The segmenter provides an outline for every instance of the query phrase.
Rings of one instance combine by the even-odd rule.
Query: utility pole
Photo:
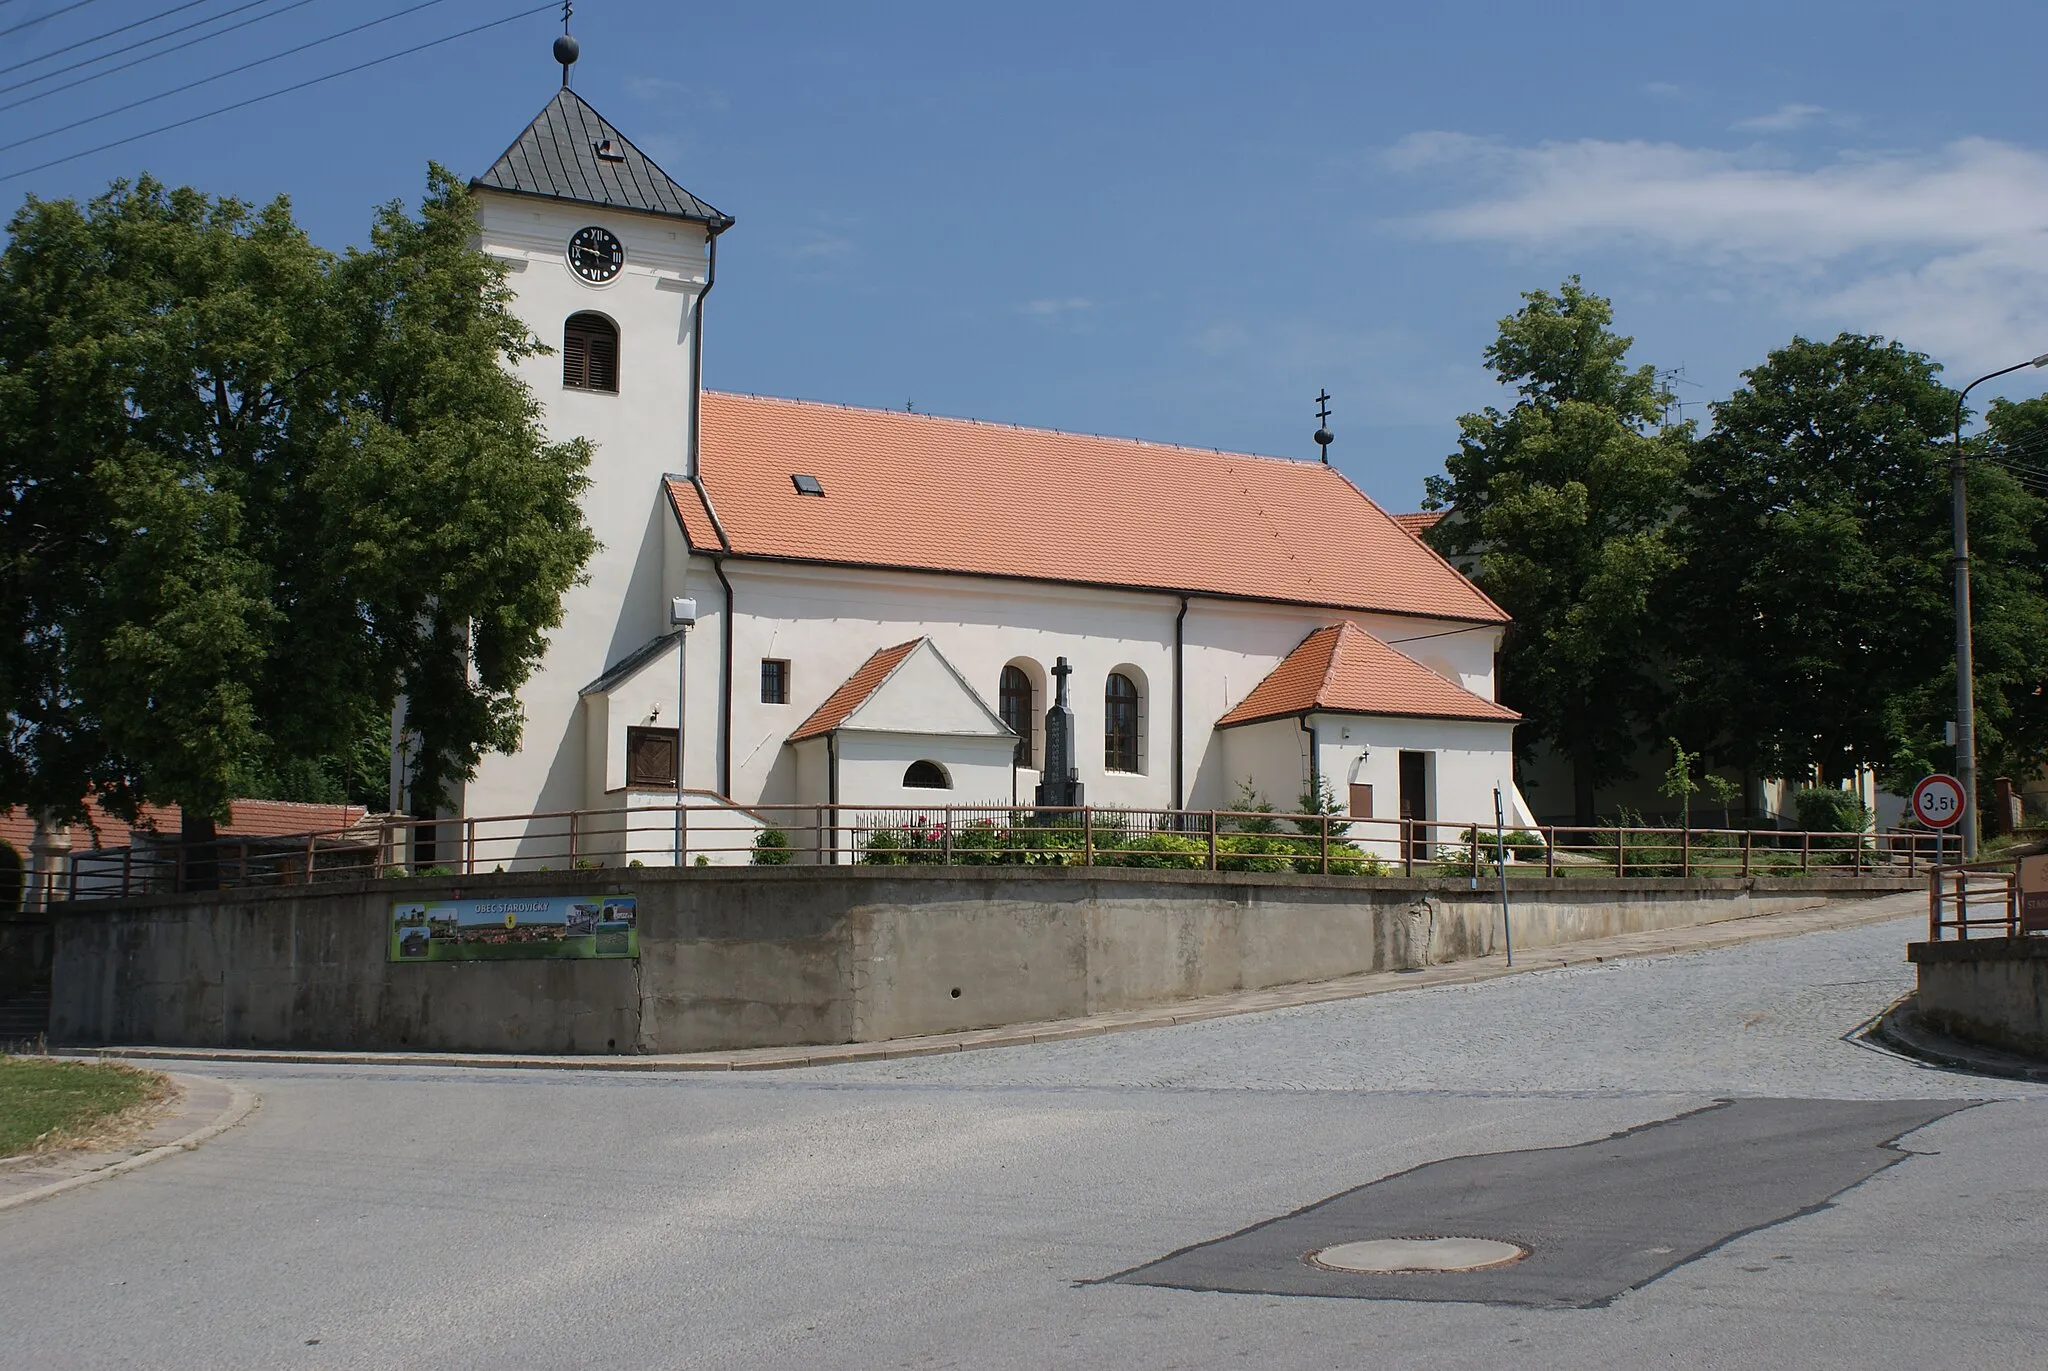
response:
[[[1974,677],[1970,567],[1967,529],[1966,456],[1963,434],[1966,397],[1975,386],[2022,369],[2048,367],[2048,352],[2034,358],[1981,376],[1967,385],[1958,396],[1951,467],[1954,583],[1957,677],[1957,775],[1962,784],[1964,813],[1959,826],[1964,862],[1977,857],[1979,838],[1978,788],[1974,720]]]

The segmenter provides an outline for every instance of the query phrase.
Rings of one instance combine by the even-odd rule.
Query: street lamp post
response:
[[[1970,391],[1980,384],[2022,369],[2048,367],[2048,352],[2034,358],[1981,376],[1967,385],[1958,396],[1951,469],[1957,661],[1957,767],[1962,785],[1964,812],[1960,823],[1964,860],[1974,859],[1978,853],[1979,828],[1974,721],[1974,674],[1966,493],[1966,453],[1963,441],[1965,402]]]
[[[673,858],[674,865],[680,869],[684,863],[684,748],[686,721],[686,679],[687,635],[697,618],[696,604],[693,598],[675,597],[671,599],[670,622],[678,636],[678,691],[676,721],[677,742],[675,756],[676,765]]]

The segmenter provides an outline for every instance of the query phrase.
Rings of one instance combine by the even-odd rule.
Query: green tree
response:
[[[1933,766],[1955,698],[1948,454],[1956,401],[1928,358],[1882,338],[1844,334],[1827,343],[1798,338],[1744,375],[1745,385],[1714,408],[1714,430],[1699,446],[1678,535],[1689,569],[1670,606],[1681,720],[1723,761],[1766,774],[1839,778],[1870,764],[1896,789]],[[2034,544],[2041,508],[2005,471],[1980,463],[1971,476],[1979,703],[1986,756],[2012,760],[2039,746],[2032,695],[2048,655],[2048,617]]]
[[[548,444],[534,400],[504,366],[539,347],[510,312],[501,269],[473,247],[473,210],[463,185],[436,166],[417,216],[395,202],[377,210],[368,247],[337,256],[310,243],[281,199],[260,209],[149,181],[118,183],[91,204],[30,199],[13,218],[0,270],[0,638],[8,743],[0,800],[74,814],[89,790],[129,813],[144,800],[181,805],[191,837],[207,837],[239,785],[325,767],[358,772],[367,720],[385,718],[401,693],[421,742],[417,789],[429,797],[471,770],[484,751],[517,744],[517,697],[593,544],[577,505],[590,453],[582,443]]]
[[[1428,484],[1428,507],[1449,509],[1428,535],[1440,552],[1476,569],[1475,581],[1514,618],[1502,650],[1500,697],[1525,715],[1517,747],[1548,743],[1572,766],[1577,821],[1592,823],[1597,787],[1630,774],[1630,758],[1658,707],[1657,643],[1648,612],[1654,590],[1677,564],[1666,533],[1688,466],[1691,426],[1663,422],[1671,398],[1650,367],[1625,365],[1632,339],[1611,332],[1611,302],[1586,291],[1575,276],[1556,293],[1531,291],[1485,353],[1486,366],[1520,394],[1512,408],[1462,416],[1459,449]]]
[[[1673,764],[1666,772],[1658,790],[1661,795],[1679,800],[1681,807],[1681,828],[1690,830],[1690,799],[1703,788],[1693,771],[1702,758],[1700,753],[1686,751],[1675,736],[1668,740],[1674,756]]]

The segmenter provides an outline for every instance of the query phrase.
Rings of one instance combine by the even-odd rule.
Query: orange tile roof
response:
[[[672,478],[669,493],[692,546],[746,556],[1138,588],[1482,622],[1504,622],[1507,616],[1449,564],[1418,542],[1332,468],[1322,464],[944,418],[707,391],[703,396],[701,479],[729,541],[722,543],[710,514],[688,482]],[[799,495],[790,478],[799,473],[817,477],[824,497]]]
[[[1521,718],[1516,712],[1487,700],[1412,660],[1349,621],[1316,629],[1240,703],[1217,721],[1218,728],[1316,712],[1464,719],[1512,722]]]
[[[1417,512],[1394,514],[1390,516],[1396,524],[1408,532],[1418,537],[1436,524],[1444,517],[1445,511],[1421,511]]]
[[[920,638],[877,651],[824,702],[787,740],[793,743],[830,733],[867,700],[924,639]]]
[[[369,813],[362,806],[254,800],[233,800],[230,821],[217,829],[220,837],[270,837],[333,832],[349,827]],[[73,850],[130,846],[137,834],[173,836],[179,832],[182,817],[178,806],[144,805],[135,826],[116,818],[96,804],[89,807],[91,823],[72,826]],[[19,806],[9,813],[0,814],[0,839],[12,845],[26,863],[35,825],[32,813]]]

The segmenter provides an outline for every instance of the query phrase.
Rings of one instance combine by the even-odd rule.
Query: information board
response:
[[[638,955],[637,904],[633,895],[573,895],[401,901],[393,903],[388,958],[397,962],[423,962],[539,959],[634,958]]]

